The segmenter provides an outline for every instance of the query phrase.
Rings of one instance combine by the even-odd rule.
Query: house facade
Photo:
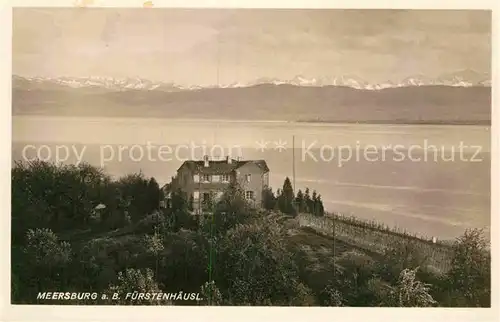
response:
[[[174,191],[180,189],[185,192],[192,205],[194,212],[199,213],[210,210],[212,202],[220,198],[231,182],[237,182],[244,192],[246,198],[250,204],[258,208],[262,206],[262,195],[263,189],[269,185],[269,168],[264,160],[235,160],[229,157],[224,160],[210,160],[206,155],[203,160],[196,161],[194,160],[185,161],[179,168],[176,176],[172,178],[172,182],[165,187],[168,196],[168,191]],[[165,204],[168,204],[168,197]]]

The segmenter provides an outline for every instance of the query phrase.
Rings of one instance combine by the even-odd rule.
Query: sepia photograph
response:
[[[491,308],[492,16],[492,10],[179,8],[157,8],[149,1],[144,8],[17,7],[12,10],[12,92],[10,298],[11,305],[146,306],[183,306]]]

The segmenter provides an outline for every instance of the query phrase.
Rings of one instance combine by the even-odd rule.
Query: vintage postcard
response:
[[[12,7],[12,63],[9,77],[11,102],[10,197],[10,230],[9,305],[16,310],[66,310],[75,306],[148,310],[150,306],[165,306],[162,316],[169,319],[169,309],[197,310],[207,306],[247,308],[249,316],[264,308],[313,310],[317,307],[329,307],[336,312],[359,312],[358,308],[427,308],[429,313],[440,308],[469,308],[464,318],[478,319],[492,310],[492,103],[493,13],[492,9],[310,8],[165,7],[149,1],[134,7],[101,7],[88,2],[65,7]]]

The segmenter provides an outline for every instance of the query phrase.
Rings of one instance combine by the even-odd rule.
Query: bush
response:
[[[221,289],[223,297],[230,299],[233,305],[295,305],[308,297],[310,293],[300,282],[298,276],[298,269],[292,259],[292,255],[284,243],[284,231],[278,223],[263,218],[258,221],[242,225],[238,225],[234,228],[230,229],[217,246],[215,280]],[[233,245],[238,245],[237,249]]]
[[[193,292],[198,291],[201,285],[208,280],[209,247],[208,242],[204,237],[195,232],[187,230],[181,230],[178,232],[165,234],[163,238],[165,250],[160,255],[160,268],[158,272],[158,281],[172,288],[172,290],[182,290],[185,292]]]
[[[475,229],[471,230],[467,230],[462,236],[458,238],[453,247],[453,257],[450,271],[448,273],[448,290],[450,293],[450,304],[458,306],[479,307],[490,307],[491,285],[491,262],[490,253],[482,230]]]
[[[426,259],[423,254],[419,250],[418,245],[415,241],[402,239],[393,243],[392,247],[388,248],[384,253],[381,260],[377,266],[377,273],[384,279],[392,283],[396,282],[400,277],[400,273],[405,269],[414,269],[425,265]]]
[[[343,297],[342,293],[338,290],[334,284],[330,283],[325,288],[321,293],[320,296],[322,299],[322,304],[325,306],[332,306],[336,307],[343,306]]]
[[[107,294],[119,293],[120,299],[118,300],[110,300],[108,304],[121,305],[127,304],[144,305],[152,305],[168,304],[172,303],[166,300],[146,299],[126,299],[126,293],[158,293],[162,292],[155,280],[154,277],[153,271],[149,269],[143,270],[127,269],[123,272],[119,272],[117,284],[110,285]]]
[[[51,163],[39,161],[16,162],[12,172],[12,229],[13,243],[17,244],[22,243],[22,239],[28,229],[41,228],[48,228],[55,232],[65,230],[85,227],[89,222],[92,212],[96,206],[106,198],[106,190],[110,180],[101,170],[87,164],[73,165],[56,165]]]
[[[410,307],[428,307],[435,306],[436,302],[429,293],[430,289],[430,286],[417,280],[416,275],[417,269],[412,270],[410,269],[404,269],[400,274],[398,282],[387,297],[388,301],[385,306]]]
[[[36,229],[27,231],[25,246],[12,248],[12,275],[16,277],[12,281],[13,292],[12,296],[14,303],[24,303],[26,299],[28,303],[33,303],[36,298],[38,292],[45,292],[51,290],[65,289],[70,282],[69,273],[70,271],[69,266],[73,259],[73,255],[71,245],[66,242],[60,242],[55,234],[50,229]]]
[[[368,281],[372,278],[375,270],[375,261],[370,257],[357,251],[349,251],[342,254],[335,262],[342,268],[335,274],[334,287],[343,294],[345,306],[369,306],[373,300],[373,296],[370,292],[367,286]]]
[[[221,305],[224,303],[223,300],[222,295],[220,291],[217,287],[214,281],[209,282],[211,283],[206,282],[205,284],[201,286],[201,295],[203,296],[205,304],[215,306]]]

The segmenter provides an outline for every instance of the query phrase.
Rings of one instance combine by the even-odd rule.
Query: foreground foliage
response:
[[[12,228],[13,232],[12,263],[12,303],[56,303],[36,298],[38,293],[52,291],[117,293],[121,295],[120,300],[81,300],[61,301],[57,304],[226,305],[295,305],[428,307],[433,306],[490,306],[490,258],[488,246],[479,230],[466,231],[451,248],[450,268],[445,273],[434,271],[426,266],[426,253],[415,243],[389,237],[391,241],[380,256],[375,257],[362,251],[347,250],[323,263],[323,272],[328,278],[312,278],[308,266],[319,264],[308,257],[308,253],[292,245],[290,235],[297,212],[307,211],[318,218],[324,215],[320,196],[314,192],[310,198],[308,190],[295,196],[288,179],[276,196],[268,190],[264,207],[274,210],[259,211],[248,205],[238,186],[231,186],[214,206],[213,215],[196,219],[190,214],[189,203],[182,191],[173,193],[172,208],[159,210],[161,194],[156,181],[141,174],[129,176],[113,181],[101,171],[88,165],[75,166],[57,166],[41,162],[17,164],[12,171]],[[203,299],[181,301],[138,298],[134,301],[126,300],[126,294],[135,292],[176,293],[181,291],[199,293]],[[370,230],[356,221],[351,228]],[[337,247],[331,242],[327,247]],[[307,239],[300,246],[307,246]]]

